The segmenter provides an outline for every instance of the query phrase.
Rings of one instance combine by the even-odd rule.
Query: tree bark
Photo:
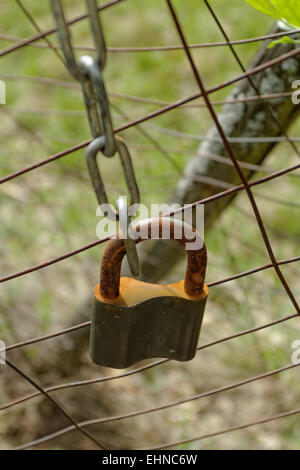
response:
[[[194,158],[188,163],[183,176],[178,182],[170,201],[184,205],[217,193],[219,189],[206,178],[213,178],[229,185],[238,185],[240,181],[233,166],[204,158],[203,155],[211,155],[226,156],[224,146],[214,125],[207,134],[207,139],[203,142]],[[228,137],[274,137],[283,134],[276,123],[271,119],[260,101],[252,101],[247,103],[233,104],[226,104],[219,115],[220,121]],[[89,327],[68,335],[68,342],[64,336],[56,341],[52,351],[46,350],[48,367],[56,372],[56,382],[65,377],[76,379],[78,371],[89,362],[86,356],[88,347]],[[112,386],[106,393],[104,388],[80,387],[68,392],[68,411],[78,420],[89,417],[105,415],[113,402],[115,409],[109,411],[116,414],[121,413],[124,405],[119,403],[117,394]],[[150,241],[141,245],[140,254],[142,261],[143,280],[158,281],[167,275],[184,254],[182,248],[177,249],[177,244],[170,242]],[[300,55],[252,77],[261,94],[278,93],[291,91],[292,82],[300,77]],[[67,425],[64,417],[44,399],[37,406],[38,418],[30,427],[35,430],[29,438],[38,437]],[[264,142],[265,143],[233,143],[232,147],[238,159],[242,162],[261,165],[276,144]],[[105,440],[113,440],[116,445],[126,449],[135,443],[136,435],[125,422],[98,427],[94,432]],[[291,99],[285,97],[267,102],[285,130],[292,123],[298,114],[298,107],[293,104]],[[235,196],[230,196],[205,205],[205,229],[209,230]],[[260,48],[251,65],[254,67],[291,50],[296,46],[290,44],[284,44],[268,50],[266,44]],[[18,441],[28,429],[26,419],[26,407],[19,409],[18,421],[13,416],[8,440]],[[256,94],[249,82],[245,78],[233,91],[228,99],[245,98]],[[78,310],[74,317],[74,323],[80,323],[90,319],[91,302],[89,298]],[[83,442],[81,435],[71,435],[63,438],[63,445],[67,446],[70,441],[73,447],[90,446],[89,442]],[[156,440],[163,431],[163,418],[158,417],[155,422]],[[38,381],[43,375],[36,361],[33,365]],[[254,171],[250,169],[243,169],[248,179],[253,175]],[[130,393],[126,393],[124,397],[130,398]],[[15,376],[10,383],[14,386]],[[103,374],[108,373],[107,369],[103,369]],[[60,403],[64,396],[60,393]],[[62,446],[62,440],[57,441]],[[48,446],[53,446],[53,440]]]
[[[240,184],[240,180],[233,166],[204,158],[205,155],[227,156],[224,146],[214,125],[207,134],[207,139],[201,144],[195,157],[188,163],[183,176],[178,182],[170,201],[181,205],[192,203],[217,193],[221,190],[208,179],[219,180],[222,184],[235,185]],[[226,104],[219,115],[219,119],[227,137],[276,137],[282,135],[282,130],[271,118],[262,102],[258,100],[245,103],[233,104]],[[143,281],[158,281],[166,276],[171,269],[183,256],[182,249],[171,242],[162,242],[158,240],[143,245],[140,254],[142,262]],[[285,61],[278,65],[251,77],[261,95],[288,92],[292,90],[292,82],[300,77],[300,56]],[[268,142],[262,143],[245,143],[231,143],[235,154],[239,161],[258,165],[262,163],[276,144]],[[282,126],[286,130],[298,115],[299,107],[293,104],[291,99],[285,97],[266,101],[267,104]],[[259,65],[292,50],[295,46],[291,44],[284,44],[268,49],[265,42],[260,48],[253,61],[250,68],[254,68]],[[205,205],[205,231],[209,230],[235,196],[223,198],[212,203]],[[248,80],[244,79],[231,93],[228,100],[250,97],[257,94]],[[254,173],[252,169],[242,169],[248,180]],[[279,32],[278,28],[274,27],[272,32]]]

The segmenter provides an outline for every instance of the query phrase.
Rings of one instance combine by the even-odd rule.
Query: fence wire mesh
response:
[[[253,193],[253,189],[273,180],[279,181],[285,175],[295,179],[299,177],[298,173],[300,162],[279,170],[270,166],[241,161],[236,154],[232,144],[238,141],[247,143],[251,141],[276,143],[285,142],[299,158],[298,138],[289,136],[285,127],[269,106],[270,102],[280,99],[291,100],[292,91],[277,91],[261,94],[253,79],[257,75],[300,55],[300,49],[296,48],[247,70],[234,46],[256,43],[284,36],[286,31],[240,40],[231,40],[222,21],[216,13],[212,2],[203,1],[224,41],[189,44],[181,16],[185,5],[166,0],[165,4],[169,12],[170,22],[165,28],[174,28],[180,41],[176,45],[140,47],[107,47],[110,53],[126,54],[141,53],[158,53],[180,51],[186,55],[186,66],[191,72],[198,89],[195,93],[172,102],[118,92],[110,92],[110,97],[141,105],[158,106],[155,110],[131,120],[126,113],[114,108],[125,121],[113,130],[117,133],[136,127],[147,138],[150,151],[154,147],[169,160],[176,172],[181,174],[181,169],[170,157],[173,147],[161,144],[161,139],[154,139],[148,130],[154,129],[173,138],[184,137],[193,140],[202,140],[198,135],[188,134],[160,126],[138,127],[157,117],[178,109],[206,110],[215,125],[228,156],[203,154],[203,158],[235,168],[241,184],[231,185],[221,179],[203,177],[202,181],[223,189],[188,205],[193,208],[200,204],[207,205],[243,192],[247,197],[250,214],[246,215],[254,218],[261,235],[261,242],[269,257],[269,262],[207,283],[211,289],[268,270],[274,270],[278,279],[275,284],[289,300],[290,314],[278,319],[236,332],[199,346],[198,353],[224,343],[228,343],[237,338],[250,336],[257,332],[273,328],[277,325],[293,323],[299,319],[300,308],[289,282],[281,268],[295,264],[300,260],[300,255],[278,260],[273,249],[261,211],[256,201],[260,194]],[[91,321],[85,321],[48,334],[19,341],[6,346],[6,366],[36,390],[4,403],[0,407],[2,412],[22,404],[29,404],[34,398],[42,396],[66,418],[67,425],[33,440],[28,439],[14,448],[21,449],[33,448],[75,431],[82,434],[92,448],[109,449],[117,448],[111,438],[107,439],[98,438],[98,433],[93,432],[93,426],[128,420],[136,417],[155,413],[206,398],[215,396],[296,369],[300,364],[288,364],[229,384],[165,403],[119,414],[78,420],[69,412],[67,399],[54,398],[51,393],[104,383],[110,383],[160,367],[171,361],[165,359],[147,363],[124,372],[45,386],[41,385],[30,370],[30,356],[25,356],[26,367],[20,366],[15,360],[10,359],[10,353],[32,345],[63,337],[89,328]],[[226,104],[247,104],[260,101],[269,118],[278,129],[276,137],[228,137],[214,107]],[[203,82],[201,62],[199,67],[193,55],[195,50],[207,49],[214,51],[216,47],[229,49],[240,70],[237,75],[209,88]],[[24,39],[2,33],[0,39],[13,43],[0,51],[0,58],[6,57],[25,47],[50,50],[61,59],[60,48],[49,39],[55,32],[55,28],[41,29],[23,0],[16,1],[37,32],[33,35]],[[279,413],[246,422],[240,417],[239,423],[209,432],[190,435],[183,438],[150,445],[147,449],[160,449],[171,448],[199,442],[203,440],[296,415],[300,412],[299,408],[283,410]],[[21,186],[21,177],[26,174],[34,176],[35,170],[82,150],[90,143],[89,139],[53,154],[48,157],[0,177],[1,186],[11,182]],[[32,266],[1,276],[0,283],[5,283],[61,262],[108,241],[106,236]],[[8,81],[26,81],[74,90],[80,89],[77,83],[43,77],[6,73],[1,73],[0,77]],[[243,81],[247,81],[253,90],[253,95],[232,99],[212,99],[216,93]],[[30,109],[36,115],[51,113],[59,118],[85,115],[81,111],[46,109]],[[273,193],[260,196],[288,208],[299,208],[297,202],[278,199]],[[131,9],[130,1],[115,0],[104,3],[98,7],[99,11],[113,9],[124,3]],[[243,169],[267,173],[263,177],[252,179],[244,174]],[[81,23],[87,17],[84,13],[67,20],[69,26]],[[93,47],[76,45],[73,50],[93,50]],[[138,150],[147,151],[147,145],[135,145]],[[189,156],[195,152],[188,149],[181,149]],[[10,107],[9,112],[23,112],[17,108]],[[164,215],[173,215],[182,209]],[[298,35],[300,30],[291,32]],[[131,15],[136,14],[132,8]],[[296,406],[296,392],[294,396]]]

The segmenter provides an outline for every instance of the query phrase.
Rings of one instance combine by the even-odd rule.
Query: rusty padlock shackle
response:
[[[158,218],[147,219],[141,222],[134,230],[141,232],[142,235],[146,233],[147,237],[143,238],[139,237],[135,242],[138,243],[147,239],[151,239],[151,232],[154,227],[156,235],[155,238],[164,239],[163,234],[169,228],[170,237],[167,239],[172,239],[178,241],[183,247],[187,243],[193,243],[199,241],[201,245],[200,249],[192,250],[187,250],[187,265],[184,286],[185,293],[190,296],[195,297],[199,296],[203,291],[207,261],[207,254],[205,245],[199,233],[194,228],[179,220],[166,217],[156,217]],[[103,298],[112,300],[116,299],[119,295],[120,273],[122,261],[126,253],[124,240],[119,238],[119,233],[115,238],[109,242],[104,251],[102,259],[100,277],[100,292]],[[181,224],[182,238],[175,238],[175,225]]]

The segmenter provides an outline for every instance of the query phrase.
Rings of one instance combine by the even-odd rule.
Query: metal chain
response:
[[[130,198],[130,205],[140,204],[140,195],[129,151],[124,141],[119,137],[114,135],[111,113],[103,76],[103,71],[105,67],[107,57],[105,40],[99,16],[96,0],[86,0],[87,10],[96,52],[94,58],[88,55],[84,55],[77,61],[74,54],[70,32],[65,17],[61,0],[49,0],[56,23],[58,35],[66,66],[72,76],[81,84],[91,132],[93,139],[86,150],[86,160],[91,181],[99,204],[105,204],[107,208],[106,215],[109,219],[120,220],[119,212],[112,209],[109,204],[105,188],[97,162],[97,155],[100,150],[105,157],[112,157],[117,153],[119,154]],[[125,241],[128,263],[133,276],[139,276],[140,272],[135,242],[128,233]],[[130,222],[127,208],[126,219]],[[124,213],[124,203],[121,209]]]

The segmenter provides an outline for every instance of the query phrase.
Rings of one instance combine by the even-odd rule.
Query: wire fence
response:
[[[204,0],[207,8],[224,38],[223,42],[195,44],[188,44],[180,19],[171,0],[166,0],[172,22],[180,40],[179,45],[148,47],[107,47],[110,52],[134,53],[139,52],[183,50],[199,89],[197,93],[171,103],[119,93],[111,93],[113,97],[158,106],[159,108],[134,120],[129,120],[114,130],[115,133],[134,127],[177,108],[192,107],[205,107],[209,112],[230,159],[214,155],[204,157],[224,162],[234,167],[242,183],[188,205],[193,208],[200,204],[207,204],[243,191],[247,196],[264,244],[270,259],[269,263],[208,283],[211,288],[266,270],[273,269],[290,301],[294,313],[278,320],[242,331],[198,347],[198,352],[252,333],[299,318],[300,307],[290,288],[289,284],[281,270],[282,266],[300,261],[300,256],[277,261],[265,227],[264,222],[252,191],[254,187],[286,175],[298,177],[294,172],[300,168],[300,162],[278,171],[263,165],[255,165],[239,161],[231,145],[232,140],[226,136],[214,107],[228,103],[245,103],[260,100],[267,111],[269,116],[278,127],[278,132],[281,136],[271,142],[286,141],[299,157],[299,153],[296,143],[299,139],[290,137],[268,105],[268,101],[279,98],[291,99],[291,92],[278,93],[261,95],[252,80],[253,76],[300,54],[300,49],[298,48],[247,71],[233,46],[268,40],[285,36],[286,32],[234,41],[230,40],[210,3]],[[169,359],[159,360],[116,375],[64,383],[47,387],[42,387],[8,358],[5,363],[17,374],[34,387],[36,391],[4,404],[0,408],[3,411],[42,395],[70,422],[68,426],[31,442],[20,445],[16,449],[28,449],[74,431],[80,432],[100,449],[113,449],[113,444],[101,441],[88,431],[93,425],[130,419],[134,417],[157,412],[189,402],[218,394],[297,368],[300,364],[292,364],[192,396],[162,405],[114,416],[104,417],[78,422],[51,396],[51,392],[113,381],[137,374],[169,362]],[[228,47],[231,51],[241,70],[240,74],[207,90],[192,55],[193,48]],[[150,449],[173,448],[180,445],[197,441],[295,415],[300,412],[299,408],[263,418],[259,420],[221,429],[211,433],[190,437],[181,441],[158,444]],[[24,39],[2,34],[0,37],[14,43],[0,52],[0,58],[28,46],[51,49],[60,52],[60,47],[50,44],[47,38],[57,30],[52,28]],[[107,237],[92,242],[49,260],[0,278],[0,284],[53,265],[108,241],[111,238]],[[87,147],[91,140],[87,140],[12,173],[0,178],[0,185],[16,179],[41,167]],[[225,101],[212,101],[211,95],[242,80],[248,80],[254,91],[254,96]],[[6,347],[6,353],[11,351],[59,337],[84,328],[89,328],[91,322],[87,321],[53,333],[25,340]],[[24,79],[71,88],[78,88],[77,84],[39,77],[29,77],[2,73],[3,78]],[[249,182],[245,176],[242,168],[263,171],[267,175]],[[109,8],[116,8],[123,0],[115,0],[104,3],[98,7],[99,11]],[[67,21],[69,27],[83,20],[88,16],[83,14]],[[73,49],[86,50],[93,50],[93,48],[77,45]],[[164,215],[172,216],[188,207],[185,207]],[[36,42],[41,39],[47,40],[46,44]],[[259,140],[268,143],[268,136]],[[164,129],[169,132],[176,136],[176,131]],[[169,150],[160,146],[161,152]],[[290,34],[298,34],[300,31],[294,31]],[[18,1],[19,5],[24,8],[22,2]],[[198,103],[199,98],[205,102]]]

